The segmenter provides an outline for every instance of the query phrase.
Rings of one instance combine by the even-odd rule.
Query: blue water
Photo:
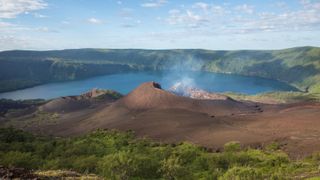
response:
[[[37,86],[30,88],[3,93],[0,93],[0,98],[15,99],[34,99],[36,98],[49,99],[62,96],[74,95],[78,95],[90,90],[93,88],[110,89],[115,90],[121,93],[126,94],[144,82],[151,81],[155,81],[160,83],[164,89],[168,89],[177,82],[183,81],[191,85],[205,90],[211,92],[233,92],[249,94],[255,94],[263,92],[276,91],[294,91],[296,89],[283,83],[273,80],[260,78],[226,74],[221,74],[205,72],[179,73],[165,72],[137,72],[135,73],[126,73],[102,76],[81,80],[46,84]]]

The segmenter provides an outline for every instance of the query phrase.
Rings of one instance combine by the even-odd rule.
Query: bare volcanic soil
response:
[[[283,149],[293,156],[299,158],[310,154],[315,151],[320,151],[320,104],[313,102],[304,102],[292,104],[282,104],[274,105],[237,101],[230,98],[222,98],[218,95],[213,95],[209,100],[201,99],[195,99],[176,95],[170,92],[163,90],[160,85],[154,82],[148,82],[141,85],[124,97],[114,102],[102,103],[96,103],[93,108],[88,108],[87,99],[80,98],[54,100],[39,108],[39,111],[44,111],[53,112],[54,103],[59,104],[59,107],[64,107],[67,103],[66,112],[57,107],[58,116],[54,123],[44,120],[40,123],[36,123],[21,127],[27,130],[34,132],[60,136],[70,136],[82,134],[99,128],[104,129],[132,130],[136,132],[138,136],[145,136],[165,142],[172,142],[189,141],[199,145],[218,150],[226,143],[232,141],[238,141],[244,145],[248,146],[259,147],[277,140],[281,144]]]

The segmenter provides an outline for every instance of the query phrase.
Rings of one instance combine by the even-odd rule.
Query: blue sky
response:
[[[256,0],[236,0],[230,1],[208,0],[196,1],[190,0],[67,0],[0,0],[0,50],[19,49],[33,49],[38,50],[80,48],[135,48],[158,49],[187,48],[220,49],[230,50],[235,49],[279,49],[298,46],[320,46],[320,0],[285,0],[281,1],[271,0],[260,1]]]

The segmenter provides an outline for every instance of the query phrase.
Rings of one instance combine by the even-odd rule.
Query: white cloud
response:
[[[225,5],[209,4],[201,2],[195,3],[189,6],[185,6],[178,9],[173,9],[168,12],[169,16],[166,20],[169,24],[177,27],[192,28],[201,28],[211,34],[243,34],[261,32],[282,32],[311,31],[320,31],[320,1],[301,0],[300,2],[301,8],[292,10],[286,9],[285,11],[275,12],[272,9],[266,12],[256,11],[253,5],[248,4],[238,5],[240,6]]]
[[[221,16],[225,15],[229,13],[224,7],[216,5],[212,5],[214,6],[211,6],[211,13],[215,16]]]
[[[34,11],[46,8],[47,7],[47,3],[46,3],[42,0],[0,0],[0,18],[5,18],[9,19],[10,18],[14,18],[20,14],[27,13],[31,12],[29,11]]]
[[[171,15],[180,13],[181,11],[177,9],[172,9],[169,11],[169,15],[170,13]]]
[[[194,4],[193,7],[195,8],[199,8],[205,11],[207,11],[210,7],[210,5],[206,3],[202,2],[198,2]]]
[[[47,18],[48,16],[42,14],[36,13],[34,13],[33,16],[37,18]]]
[[[302,3],[303,8],[308,9],[320,10],[320,1],[316,0],[315,1],[307,0],[300,0],[301,5]]]
[[[0,21],[0,35],[3,34],[1,35],[7,34],[11,34],[15,33],[19,31],[26,31],[30,29],[31,28],[22,27],[24,26],[19,26],[19,25],[7,22]]]
[[[250,5],[244,4],[242,5],[237,6],[234,8],[238,11],[242,11],[241,12],[249,14],[253,14],[254,10],[254,7]]]
[[[119,13],[120,16],[125,19],[132,19],[134,15],[134,10],[130,8],[122,8]]]
[[[60,22],[62,23],[61,24],[65,25],[69,25],[71,23],[69,21],[65,20]]]
[[[22,49],[26,48],[29,44],[29,42],[24,38],[19,38],[15,36],[9,35],[0,35],[0,50],[4,50],[17,49]]]
[[[134,28],[141,24],[143,22],[140,20],[133,20],[135,21],[129,20],[131,21],[122,24],[121,27],[126,28]]]
[[[149,0],[151,1],[141,4],[142,7],[151,8],[155,8],[160,7],[168,3],[168,1],[166,0]]]
[[[182,26],[195,28],[199,27],[207,22],[208,20],[206,17],[196,13],[190,10],[186,10],[186,11],[182,13],[180,10],[173,9],[169,11],[170,16],[169,17],[167,20],[168,23],[172,25],[180,25]]]
[[[57,30],[46,27],[37,27],[39,28],[35,28],[33,29],[39,32],[52,33],[59,33],[59,31]]]
[[[275,5],[276,7],[284,9],[287,9],[288,7],[287,3],[282,1],[278,1],[280,2],[276,2]]]
[[[226,13],[226,11],[223,7],[219,5],[209,4],[201,2],[196,2],[198,3],[194,3],[192,6],[193,9],[197,9],[201,11],[206,14],[217,15],[222,15]]]
[[[259,14],[259,19],[255,20],[256,25],[257,24],[261,24],[269,26],[274,26],[276,30],[286,30],[290,31],[301,30],[320,30],[320,2],[313,2],[304,0],[300,2],[303,7],[302,9],[293,11],[290,11],[278,14],[272,13],[263,13]]]
[[[35,29],[38,31],[41,32],[49,32],[49,28],[47,27],[40,27]]]
[[[9,27],[13,27],[14,25],[10,23],[6,22],[1,22],[0,20],[0,29],[8,28]]]
[[[92,17],[88,19],[87,18],[87,22],[91,24],[102,24],[103,22],[99,19]]]
[[[68,46],[68,43],[73,43],[69,41],[64,42],[66,43],[64,44],[60,44],[66,39],[64,38],[60,39],[52,38],[52,36],[50,36],[50,40],[47,38],[39,36],[25,35],[1,35],[0,33],[0,51],[3,50],[21,49],[38,50],[59,49],[64,49],[68,47],[72,47],[73,46]]]
[[[209,4],[201,2],[200,2],[192,4],[190,9],[184,6],[179,9],[171,9],[169,12],[169,16],[166,20],[169,24],[173,25],[177,25],[182,27],[191,28],[207,27],[211,24],[216,24],[219,20],[217,19],[221,19],[223,15],[227,14],[227,12],[225,8],[221,6],[217,5]]]

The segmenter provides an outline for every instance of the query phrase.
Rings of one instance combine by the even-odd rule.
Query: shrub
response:
[[[38,157],[29,153],[20,152],[16,151],[10,151],[5,154],[1,154],[1,161],[0,161],[2,165],[10,167],[27,167],[32,169],[33,168],[39,168],[39,165],[42,164],[42,160]]]
[[[264,179],[263,175],[262,174],[258,169],[247,167],[233,167],[226,172],[221,179],[236,180],[251,180]]]
[[[272,142],[272,143],[266,146],[266,150],[271,151],[275,151],[280,149],[280,145],[276,142]]]
[[[191,175],[189,170],[184,166],[183,165],[180,158],[178,157],[172,156],[167,159],[163,160],[162,163],[161,170],[160,170],[164,178],[167,179],[171,180],[174,179],[191,179]]]
[[[75,170],[81,173],[97,173],[97,165],[100,159],[93,155],[89,156],[78,156],[74,157],[73,166],[74,170]]]
[[[0,141],[5,143],[20,142],[25,142],[32,141],[34,138],[32,134],[21,131],[23,130],[18,130],[11,127],[12,128],[1,128],[0,131]]]
[[[272,148],[267,150],[247,149],[241,149],[239,143],[235,142],[225,144],[225,151],[220,153],[213,153],[205,151],[204,149],[189,143],[182,143],[177,145],[169,144],[155,143],[148,139],[140,139],[134,138],[132,132],[123,133],[116,131],[107,131],[99,130],[84,136],[68,138],[38,137],[32,135],[18,130],[10,129],[0,129],[0,165],[19,167],[30,169],[55,170],[75,170],[82,173],[96,173],[108,179],[262,179],[285,179],[291,177],[301,177],[298,175],[305,175],[319,172],[320,156],[316,153],[309,158],[303,161],[294,161],[289,159],[287,154],[280,150],[274,151],[274,144],[270,145]]]
[[[233,141],[232,142],[226,143],[224,146],[224,151],[227,152],[237,152],[241,150],[241,147],[239,142]]]
[[[131,177],[139,177],[143,178],[150,179],[157,177],[158,177],[157,170],[159,168],[156,163],[152,161],[152,159],[145,157],[142,155],[137,154],[126,151],[122,151],[117,153],[108,155],[102,158],[102,159],[99,164],[99,169],[101,174],[105,177],[110,177],[114,179],[128,179]]]

